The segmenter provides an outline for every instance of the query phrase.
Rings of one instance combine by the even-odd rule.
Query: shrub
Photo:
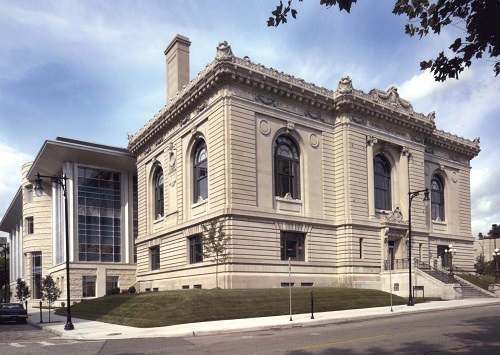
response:
[[[136,293],[136,288],[134,286],[130,286],[132,287],[129,287],[128,292],[131,293]]]

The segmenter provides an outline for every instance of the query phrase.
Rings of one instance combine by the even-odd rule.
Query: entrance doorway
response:
[[[388,254],[390,265],[390,270],[394,270],[394,257],[395,251],[394,253],[395,247],[395,242],[390,240],[389,242],[388,240],[388,245],[389,249],[388,250]]]
[[[442,267],[445,268],[449,267],[449,263],[448,254],[444,251],[449,248],[448,247],[447,245],[438,245],[437,248],[437,256],[441,258],[442,262]]]

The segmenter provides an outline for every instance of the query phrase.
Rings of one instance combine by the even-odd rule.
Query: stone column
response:
[[[375,217],[375,206],[374,183],[374,162],[373,147],[376,142],[377,144],[377,139],[373,136],[366,136],[367,150],[367,164],[368,172],[367,170],[368,188],[368,197],[367,195],[368,205],[369,217]]]

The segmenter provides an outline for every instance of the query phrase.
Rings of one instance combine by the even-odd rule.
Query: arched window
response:
[[[443,221],[445,220],[444,205],[445,200],[444,199],[444,184],[443,180],[440,175],[434,174],[431,181],[431,212],[432,220],[438,220]]]
[[[154,197],[155,205],[154,209],[155,215],[155,219],[163,217],[164,213],[164,178],[163,171],[161,167],[157,167],[154,174]]]
[[[274,147],[275,184],[275,196],[284,197],[288,194],[294,199],[300,199],[300,156],[297,144],[289,137],[282,135],[275,140]]]
[[[206,144],[202,139],[196,146],[194,152],[194,162],[193,166],[194,176],[193,174],[194,180],[193,203],[197,203],[200,199],[206,199],[208,196],[208,154]]]
[[[379,154],[374,157],[374,177],[375,199],[375,208],[382,210],[391,210],[391,167],[389,162],[385,156]]]

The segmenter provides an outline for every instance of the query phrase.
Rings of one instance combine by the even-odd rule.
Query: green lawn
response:
[[[129,326],[145,328],[206,321],[260,317],[289,314],[289,288],[277,288],[275,289],[198,290],[186,290],[133,294],[123,294],[109,296],[88,300],[72,305],[71,312],[73,317]],[[292,292],[292,310],[294,314],[311,312],[311,291],[314,290],[314,312],[333,311],[340,310],[386,306],[390,306],[390,294],[376,290],[341,288],[294,288]],[[406,304],[408,299],[393,295],[393,305]],[[56,310],[56,314],[65,315],[65,308]],[[415,303],[422,302],[422,299],[416,298]]]

